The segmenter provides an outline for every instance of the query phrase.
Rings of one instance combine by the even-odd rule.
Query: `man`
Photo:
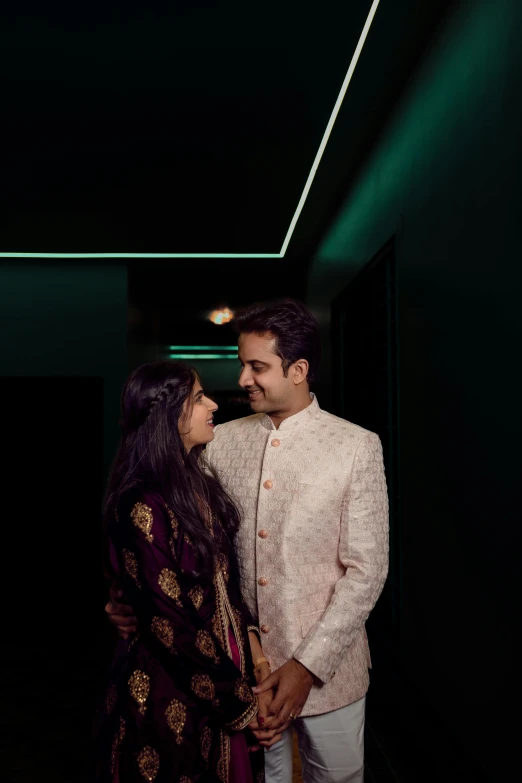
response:
[[[292,778],[292,737],[289,725],[291,721],[297,733],[305,783],[362,783],[364,772],[364,712],[370,660],[364,624],[383,587],[387,572],[388,546],[388,505],[380,441],[376,435],[321,410],[308,387],[316,372],[320,354],[320,339],[317,323],[308,310],[296,301],[286,299],[283,303],[253,306],[235,319],[239,333],[240,385],[247,391],[254,414],[216,427],[215,437],[205,451],[207,464],[237,503],[243,516],[236,542],[244,601],[259,620],[264,653],[272,665],[272,674],[253,691],[260,693],[274,687],[276,693],[265,722],[266,738],[282,732],[284,737],[265,756],[266,783],[289,783]],[[108,612],[120,612],[120,608],[109,603]]]

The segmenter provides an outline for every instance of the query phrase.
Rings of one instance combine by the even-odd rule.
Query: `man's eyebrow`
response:
[[[246,362],[242,362],[241,358],[239,358],[240,362],[241,362],[245,364],[260,364],[265,366],[269,366],[268,363],[264,362],[263,361],[254,359],[245,361]]]

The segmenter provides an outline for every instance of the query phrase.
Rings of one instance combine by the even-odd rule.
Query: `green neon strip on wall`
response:
[[[237,361],[238,357],[237,354],[203,353],[172,353],[168,355],[170,359],[179,359],[202,360],[212,360],[216,359],[235,360]]]
[[[185,259],[194,258],[284,258],[288,247],[317,171],[333,127],[346,93],[379,4],[380,0],[373,0],[367,18],[333,109],[328,123],[296,209],[291,221],[280,252],[276,253],[247,253],[243,254],[233,253],[128,253],[18,253],[0,252],[0,258],[137,258],[181,258]]]

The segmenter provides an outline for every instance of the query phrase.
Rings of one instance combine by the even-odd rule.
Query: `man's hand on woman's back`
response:
[[[105,607],[105,611],[111,624],[116,628],[120,637],[127,640],[137,629],[137,620],[134,614],[133,608],[123,602],[125,599],[122,591],[114,582],[109,591],[109,600]]]

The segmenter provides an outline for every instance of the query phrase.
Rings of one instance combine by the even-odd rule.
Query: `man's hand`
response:
[[[110,587],[109,595],[110,599],[104,608],[109,620],[117,630],[120,637],[127,640],[137,629],[137,620],[134,615],[132,607],[124,603],[120,603],[119,600],[124,600],[122,591],[116,587],[118,586],[114,584]]]
[[[300,663],[296,659],[291,659],[253,689],[254,693],[259,696],[273,688],[277,693],[268,708],[268,718],[265,723],[267,729],[281,731],[288,725],[290,720],[299,716],[307,699],[313,683],[313,675]]]

